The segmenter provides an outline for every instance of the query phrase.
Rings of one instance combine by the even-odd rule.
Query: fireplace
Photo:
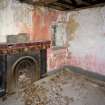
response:
[[[51,47],[50,46],[50,41],[41,41],[39,42],[33,42],[12,44],[0,44],[0,96],[2,96],[2,95],[16,92],[18,87],[18,81],[19,77],[23,75],[24,73],[27,77],[31,78],[32,82],[36,81],[45,76],[46,76],[47,68],[47,55],[46,57],[47,52],[47,48]]]

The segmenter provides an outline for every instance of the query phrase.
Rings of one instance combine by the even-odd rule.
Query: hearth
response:
[[[32,82],[36,81],[45,76],[47,71],[47,55],[46,57],[47,52],[47,48],[51,47],[50,46],[50,41],[42,41],[38,42],[33,42],[23,43],[19,43],[13,44],[15,43],[9,44],[0,44],[0,96],[1,96],[7,93],[7,94],[16,92],[18,87],[18,81],[19,77],[25,75],[29,78],[31,78]]]

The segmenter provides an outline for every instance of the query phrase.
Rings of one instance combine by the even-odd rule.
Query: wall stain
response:
[[[59,12],[57,11],[53,11],[53,10],[49,12],[48,10],[44,8],[39,8],[41,9],[37,8],[34,10],[33,9],[32,16],[32,22],[33,24],[32,29],[33,27],[32,31],[33,29],[32,38],[33,41],[38,40],[51,40],[51,33],[52,35],[50,28],[54,20],[54,23],[57,19],[59,15]]]
[[[73,40],[76,36],[75,31],[76,33],[76,31],[79,26],[79,24],[72,15],[71,17],[70,15],[69,20],[67,24],[67,28],[68,40]]]

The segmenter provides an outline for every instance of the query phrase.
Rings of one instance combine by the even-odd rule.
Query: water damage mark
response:
[[[70,16],[69,19],[68,23],[67,24],[67,28],[68,40],[73,40],[76,36],[75,31],[76,33],[77,28],[79,27],[79,23],[75,20],[74,16]]]

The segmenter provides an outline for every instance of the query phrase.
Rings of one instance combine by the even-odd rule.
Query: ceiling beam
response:
[[[21,2],[32,3],[36,4],[34,3],[39,4],[47,4],[52,3],[58,1],[56,0],[18,0]]]
[[[100,3],[105,2],[105,0],[82,0],[82,1],[92,4],[96,4]]]
[[[77,6],[77,2],[75,0],[71,0],[73,5],[76,7]]]
[[[72,1],[71,3],[66,0],[59,0],[56,2],[62,3],[68,5],[72,5]]]
[[[69,3],[72,3],[71,0],[63,0]]]
[[[34,6],[43,6],[47,7],[51,8],[49,7],[54,8],[60,10],[73,10],[77,8],[77,9],[82,8],[87,8],[91,6],[94,7],[92,6],[103,4],[105,5],[105,0],[17,0],[20,1],[22,3],[26,3],[30,4]]]
[[[66,2],[60,1],[61,2],[58,1],[52,4],[55,4],[63,6],[68,7],[68,8],[73,7],[72,4]]]
[[[50,8],[55,9],[62,11],[67,10],[64,8],[60,7],[53,4],[54,5],[49,5],[46,7]]]
[[[60,2],[54,2],[56,3],[52,3],[57,6],[61,6],[63,8],[69,8],[69,9],[73,8],[73,6],[68,4],[64,4]]]

